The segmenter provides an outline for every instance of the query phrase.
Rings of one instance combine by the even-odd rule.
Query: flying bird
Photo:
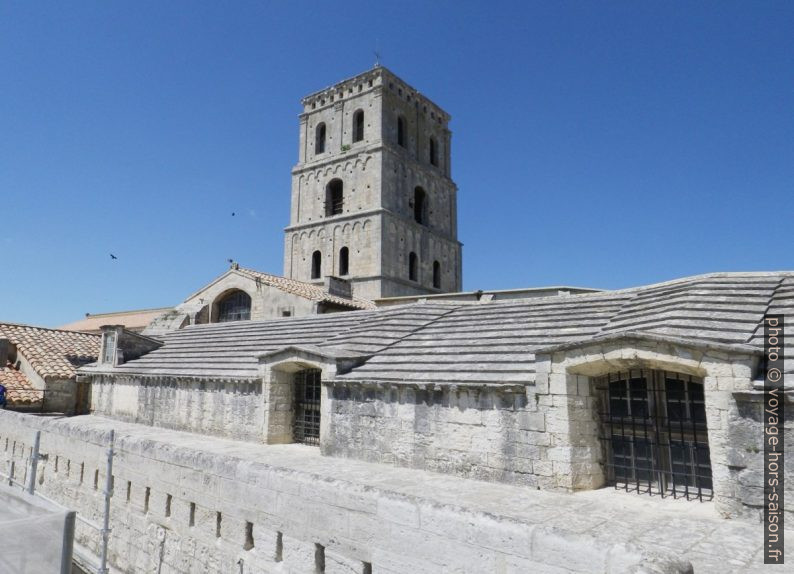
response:
[[[231,215],[232,216],[234,217],[236,214],[235,212],[232,212]]]
[[[118,259],[114,254],[110,253],[110,256],[112,260],[116,260]]]

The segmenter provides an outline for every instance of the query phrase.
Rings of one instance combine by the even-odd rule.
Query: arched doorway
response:
[[[606,458],[606,483],[622,489],[644,493],[686,498],[711,499],[713,495],[713,486],[707,430],[703,383],[698,377],[667,371],[639,369],[612,373],[595,379],[601,411],[601,428]]]

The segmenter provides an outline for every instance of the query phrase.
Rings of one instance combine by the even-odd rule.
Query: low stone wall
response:
[[[262,440],[264,413],[261,382],[228,382],[166,379],[153,381],[137,378],[97,376],[92,379],[91,400],[92,412],[125,421],[234,439],[258,442]]]
[[[133,433],[127,425],[92,416],[67,419],[49,419],[0,411],[0,459],[17,461],[18,478],[23,478],[35,429],[43,430],[37,488],[46,495],[78,511],[84,517],[100,523],[103,498],[105,447],[111,426],[127,427],[117,433],[109,558],[113,566],[122,572],[257,574],[266,572],[348,574],[435,574],[439,572],[484,573],[648,572],[661,573],[692,572],[688,563],[669,557],[649,554],[635,546],[603,544],[591,536],[523,522],[504,516],[439,503],[430,499],[337,479],[331,474],[282,467],[233,455],[233,442],[226,454],[200,448],[211,439],[182,434],[180,443],[168,441],[169,432],[154,433],[140,426]],[[98,533],[78,521],[77,542],[97,553]]]
[[[762,390],[746,392],[738,392],[733,395],[735,400],[729,403],[726,445],[727,443],[728,483],[733,486],[730,491],[732,499],[742,505],[735,505],[735,514],[751,514],[759,518],[763,517],[764,489],[764,396]],[[782,395],[785,403],[784,439],[788,455],[785,459],[783,470],[785,482],[785,500],[794,500],[794,457],[790,445],[794,445],[794,393],[790,392]],[[785,517],[786,521],[794,520],[794,505],[789,504]]]
[[[324,454],[436,471],[470,478],[499,481],[543,488],[553,488],[566,485],[555,477],[554,451],[550,449],[551,437],[546,428],[547,409],[523,386],[421,389],[414,386],[397,385],[379,386],[368,384],[331,382],[331,406],[327,411],[331,418],[328,438],[323,440]],[[569,468],[557,467],[557,475],[567,475]]]

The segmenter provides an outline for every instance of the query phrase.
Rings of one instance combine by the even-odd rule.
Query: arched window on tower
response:
[[[217,322],[223,322],[249,320],[251,313],[251,297],[243,291],[239,290],[235,290],[227,294],[217,303],[218,307],[218,315]]]
[[[335,178],[330,181],[326,186],[325,215],[328,216],[338,215],[343,213],[344,203],[344,187],[341,179]]]
[[[315,154],[321,154],[325,152],[326,136],[326,127],[325,123],[321,123],[317,125],[315,135]]]
[[[434,137],[430,137],[429,142],[429,160],[432,165],[438,166],[438,145],[436,140]]]
[[[352,142],[358,142],[364,140],[364,111],[359,109],[354,113],[353,118],[353,133]]]
[[[400,115],[397,120],[397,144],[403,147],[406,147],[405,138],[406,140],[405,127],[405,119]]]
[[[441,272],[440,263],[436,260],[433,264],[433,287],[437,289],[441,289]]]
[[[339,276],[345,276],[349,274],[349,251],[348,247],[342,247],[339,252]]]
[[[427,200],[427,195],[422,187],[417,186],[414,191],[414,195],[412,205],[414,214],[414,218],[417,223],[422,224],[426,224]]]
[[[322,257],[321,252],[318,250],[313,252],[312,256],[311,279],[318,279],[321,277],[322,267]]]
[[[410,251],[409,258],[409,263],[408,268],[409,280],[414,281],[418,281],[418,259],[416,253]]]

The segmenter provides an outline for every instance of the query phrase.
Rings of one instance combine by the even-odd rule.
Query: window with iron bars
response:
[[[672,372],[649,370],[632,370],[596,378],[595,383],[601,402],[601,435],[606,455],[607,482],[618,488],[643,493],[703,500],[710,500],[714,494],[707,431],[703,383],[699,378]]]
[[[294,409],[293,438],[295,442],[312,445],[319,445],[320,433],[321,379],[321,369],[305,369],[294,374]]]

